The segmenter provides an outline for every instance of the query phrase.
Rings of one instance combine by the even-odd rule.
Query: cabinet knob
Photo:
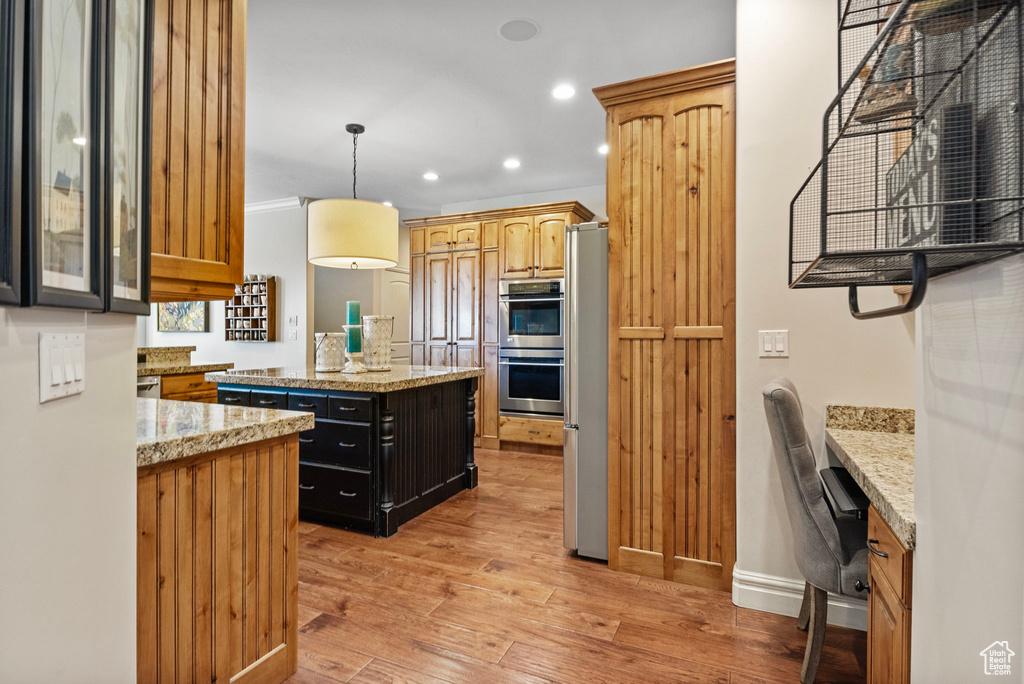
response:
[[[859,592],[866,592],[870,594],[870,584],[857,580],[854,585],[855,590]]]

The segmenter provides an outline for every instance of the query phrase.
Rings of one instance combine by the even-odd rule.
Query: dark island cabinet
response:
[[[373,393],[219,384],[218,400],[221,404],[312,412],[316,418],[316,428],[300,433],[299,511],[301,519],[373,532],[377,536],[392,536],[400,525],[461,491],[477,486],[477,470],[473,455],[476,378],[389,392]]]

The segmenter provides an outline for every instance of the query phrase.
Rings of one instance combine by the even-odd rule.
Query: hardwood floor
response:
[[[308,523],[300,524],[299,573],[299,671],[288,682],[323,684],[332,682],[425,684],[429,683],[584,682],[588,684],[659,683],[779,684],[797,681],[807,634],[796,629],[796,619],[733,607],[729,594],[611,571],[604,564],[572,558],[561,546],[561,457],[479,450],[480,487],[460,494],[400,528],[398,534],[385,540]],[[829,626],[817,682],[864,682],[866,645],[864,633]]]

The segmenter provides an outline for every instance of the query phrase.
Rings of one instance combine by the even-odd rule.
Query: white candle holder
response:
[[[345,355],[347,360],[345,366],[340,372],[350,374],[359,374],[368,372],[366,366],[362,363],[363,352],[349,352],[346,345]],[[357,328],[362,332],[362,325],[345,325],[346,336],[350,335],[352,329]],[[360,334],[360,343],[362,337]]]

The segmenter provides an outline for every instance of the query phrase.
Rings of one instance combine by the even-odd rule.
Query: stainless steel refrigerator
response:
[[[608,230],[597,223],[586,223],[567,227],[565,242],[565,385],[563,394],[565,405],[563,476],[564,513],[564,547],[575,550],[581,556],[608,560],[608,483],[607,434],[608,386]]]

